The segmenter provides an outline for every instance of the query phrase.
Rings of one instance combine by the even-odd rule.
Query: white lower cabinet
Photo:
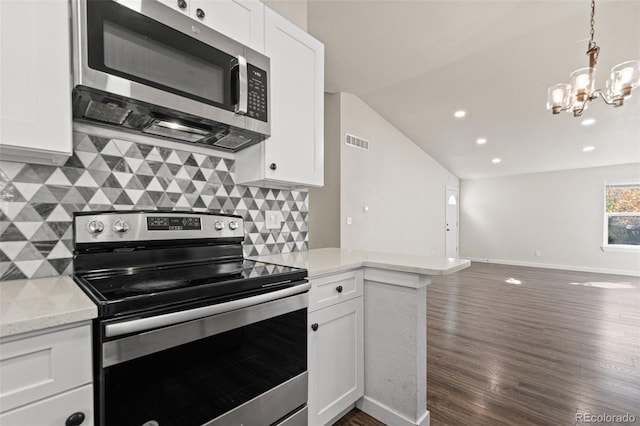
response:
[[[79,425],[90,426],[94,423],[92,376],[91,327],[89,323],[75,326],[56,328],[51,330],[7,337],[0,340],[0,421],[0,425],[15,426]]]
[[[10,426],[62,426],[68,423],[82,426],[89,425],[93,425],[94,421],[93,416],[93,389],[92,385],[87,385],[74,389],[0,415],[0,424]],[[74,414],[78,420],[74,423],[70,419]],[[80,422],[80,415],[75,413],[82,413],[84,420]]]
[[[346,409],[364,395],[364,343],[363,339],[364,329],[364,322],[362,288],[362,271],[355,271],[348,274],[338,274],[313,280],[310,297],[308,343],[309,394],[308,402],[309,414],[309,426],[320,426],[329,424]],[[337,299],[336,303],[316,310],[320,304],[314,301],[326,300],[326,298],[316,298],[313,292],[331,285],[330,281],[335,281],[335,288],[355,279],[357,291],[353,292],[348,300]]]

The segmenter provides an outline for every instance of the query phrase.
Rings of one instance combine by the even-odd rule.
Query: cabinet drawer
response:
[[[309,312],[319,309],[357,297],[362,296],[363,292],[363,272],[361,268],[359,270],[342,273],[311,279],[310,281],[312,285],[309,296]]]
[[[2,349],[0,355],[0,406],[3,412],[91,382],[92,378],[91,330],[90,324],[20,338],[1,340]]]
[[[75,413],[80,412],[86,416],[81,426],[91,426],[94,424],[93,405],[93,392],[92,385],[86,385],[79,388],[30,404],[0,415],[0,424],[10,426],[31,426],[35,425],[44,426],[59,426],[64,425],[69,416]]]

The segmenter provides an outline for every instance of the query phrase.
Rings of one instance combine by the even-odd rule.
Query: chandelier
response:
[[[631,91],[640,85],[640,60],[627,61],[614,66],[611,70],[610,77],[604,89],[595,89],[595,68],[600,50],[594,40],[594,30],[595,0],[591,0],[590,40],[586,54],[589,56],[589,67],[579,69],[570,74],[570,84],[561,83],[551,86],[548,91],[547,109],[551,109],[553,114],[558,114],[562,111],[572,111],[575,117],[581,116],[583,111],[588,107],[588,103],[599,97],[607,104],[616,107],[622,106],[625,98],[631,97]]]

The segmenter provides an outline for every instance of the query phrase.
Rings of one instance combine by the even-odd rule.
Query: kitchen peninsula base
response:
[[[365,342],[365,395],[357,404],[358,408],[388,425],[407,426],[414,425],[429,426],[429,413],[426,406],[427,327],[426,318],[427,286],[431,281],[429,276],[369,268],[364,268]]]
[[[357,271],[363,275],[364,329],[364,395],[353,399],[352,403],[366,413],[391,426],[429,426],[430,418],[426,405],[427,395],[426,369],[427,363],[427,286],[431,281],[430,276],[449,274],[466,268],[471,264],[467,260],[379,253],[331,248],[286,254],[258,257],[254,259],[289,266],[307,268],[312,285],[310,295],[331,276],[343,274],[347,271]],[[309,426],[319,426],[332,423],[319,423],[310,418]],[[317,372],[326,380],[332,371]]]

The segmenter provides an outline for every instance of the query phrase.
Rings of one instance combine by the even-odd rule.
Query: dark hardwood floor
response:
[[[640,425],[640,278],[491,264],[475,263],[468,269],[449,276],[435,277],[428,289],[428,330],[427,403],[433,426],[456,425],[576,425],[576,413],[596,415],[628,414],[635,416],[635,425]],[[355,409],[339,421],[338,425],[378,425],[382,424]],[[506,283],[509,278],[519,280],[521,284]]]

